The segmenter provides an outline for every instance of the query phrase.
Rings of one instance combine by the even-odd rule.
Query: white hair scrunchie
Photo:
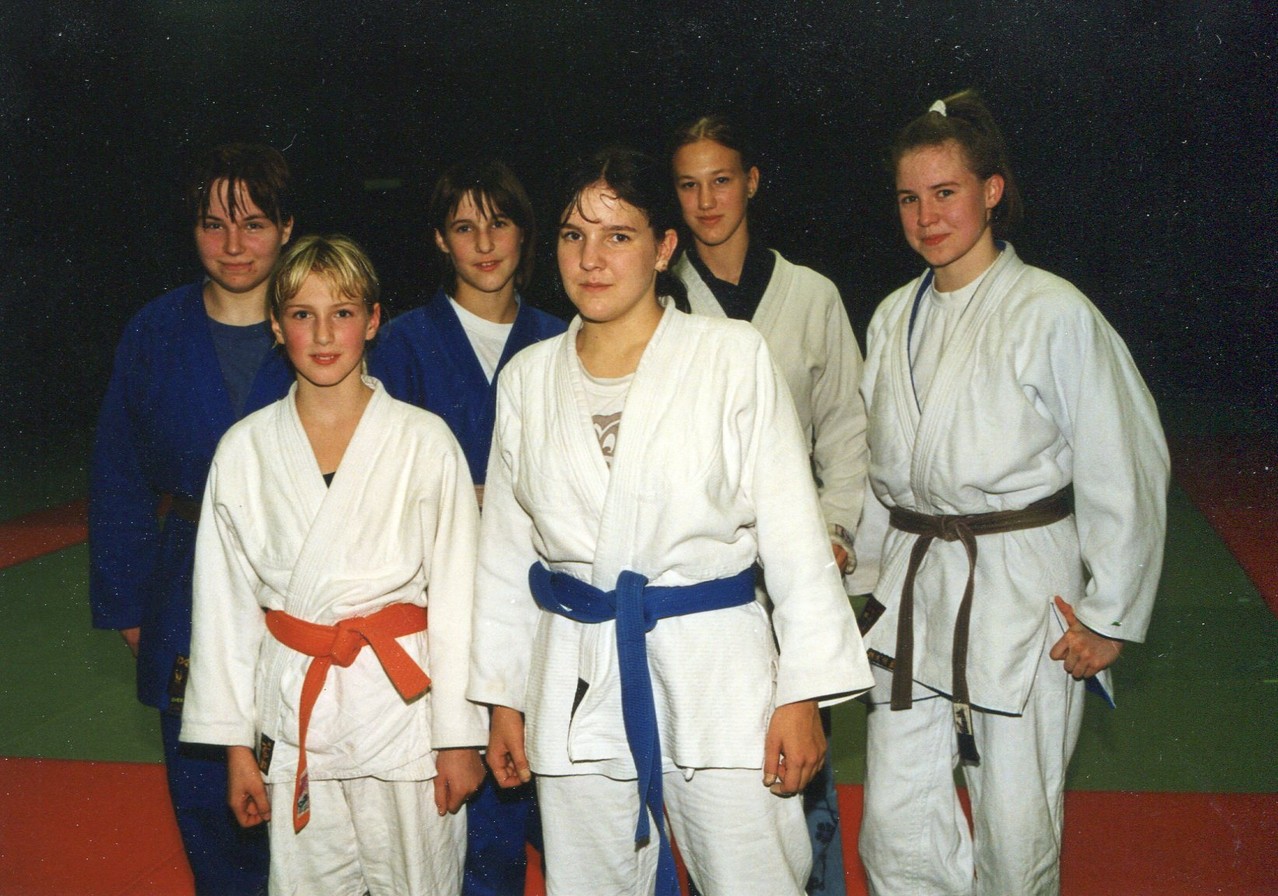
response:
[[[947,115],[947,110],[945,102],[942,100],[936,100],[930,107],[928,111],[931,112],[936,112],[945,118]]]

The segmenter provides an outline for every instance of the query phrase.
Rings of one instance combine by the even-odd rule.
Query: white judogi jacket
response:
[[[431,750],[486,744],[487,711],[465,699],[469,651],[478,511],[464,456],[445,424],[437,416],[390,398],[376,379],[364,378],[374,391],[329,488],[324,481],[290,395],[234,425],[219,444],[207,485],[196,546],[191,674],[183,715],[182,738],[186,741],[256,747],[259,731],[275,741],[267,782],[291,782],[296,769],[299,702],[303,677],[311,658],[282,645],[266,630],[264,609],[276,609],[324,626],[403,602],[429,607],[429,630],[398,640],[433,680],[428,694],[406,705],[367,645],[349,668],[332,667],[315,706],[308,734],[308,772],[313,780],[372,776],[387,780],[426,780],[435,774]]]
[[[858,390],[862,368],[862,356],[835,283],[809,268],[792,264],[774,251],[775,263],[772,275],[751,323],[762,335],[789,388],[811,458],[811,471],[816,477],[823,516],[833,540],[838,541],[836,526],[854,537],[863,504],[868,459],[865,442],[866,419],[864,403]],[[672,270],[685,283],[693,313],[723,318],[726,314],[685,253]]]
[[[879,307],[871,323],[862,389],[869,413],[870,481],[878,500],[867,503],[864,529],[884,530],[885,504],[932,514],[963,514],[1023,508],[1074,483],[1075,516],[1045,527],[979,537],[967,675],[973,705],[1016,714],[1024,705],[1045,639],[1058,639],[1064,627],[1051,602],[1057,594],[1074,606],[1079,621],[1105,636],[1140,642],[1145,635],[1161,570],[1169,463],[1157,409],[1123,342],[1092,304],[1068,281],[1023,263],[1007,244],[976,292],[946,346],[921,408],[916,398],[909,361],[909,322],[921,278],[893,293]],[[936,541],[922,564],[915,583],[914,680],[951,694],[953,629],[969,568],[962,543]],[[890,656],[896,651],[897,611],[913,536],[887,527],[876,597],[888,608],[866,637],[867,647]]]
[[[514,359],[500,377],[497,421],[487,477],[475,611],[475,640],[468,697],[525,711],[527,752],[534,772],[551,775],[593,773],[634,778],[622,720],[614,622],[587,625],[538,609],[529,593],[527,570],[535,560],[609,591],[623,570],[639,572],[655,585],[683,585],[730,576],[761,560],[775,608],[770,616],[759,603],[660,620],[646,638],[665,766],[761,768],[766,727],[774,706],[804,699],[845,700],[872,684],[858,633],[833,562],[793,404],[759,334],[747,324],[682,314],[670,305],[648,345],[629,388],[610,472],[593,429],[575,346],[580,317],[563,336],[529,347]],[[579,679],[589,684],[574,712]]]

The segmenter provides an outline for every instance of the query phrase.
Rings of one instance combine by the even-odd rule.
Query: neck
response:
[[[651,306],[620,320],[604,322],[584,321],[576,337],[576,348],[580,361],[588,372],[597,377],[612,378],[625,376],[635,371],[650,340],[661,320],[664,310],[653,296]]]
[[[518,306],[515,297],[515,288],[513,279],[496,292],[490,293],[475,289],[459,279],[455,291],[453,298],[461,307],[481,318],[496,323],[512,323],[517,316]]]
[[[346,421],[357,421],[371,398],[373,389],[365,385],[358,372],[354,371],[339,383],[329,386],[319,386],[299,377],[295,400],[297,410],[304,424],[316,423],[327,425],[336,425]]]
[[[749,243],[747,222],[743,221],[741,225],[729,239],[722,243],[713,246],[696,242],[697,255],[716,278],[738,286],[742,274]]]
[[[260,323],[266,320],[266,283],[246,293],[232,293],[225,290],[212,280],[205,282],[203,290],[204,307],[208,316],[219,323],[235,326],[247,326]]]
[[[942,267],[934,268],[934,287],[941,292],[952,292],[968,285],[988,269],[998,257],[999,251],[988,228],[976,245],[960,258]]]

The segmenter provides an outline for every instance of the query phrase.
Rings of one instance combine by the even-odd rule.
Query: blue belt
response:
[[[623,720],[629,748],[636,768],[640,806],[635,838],[636,842],[650,839],[648,810],[654,817],[660,838],[657,896],[677,896],[679,889],[671,848],[665,831],[660,740],[646,649],[646,633],[654,628],[658,619],[744,605],[755,600],[753,567],[730,577],[683,586],[649,586],[646,577],[631,571],[622,571],[614,591],[605,592],[563,573],[551,571],[538,562],[529,569],[529,582],[534,600],[543,609],[582,623],[601,623],[615,618]]]

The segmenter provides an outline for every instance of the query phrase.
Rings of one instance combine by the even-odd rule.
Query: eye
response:
[[[354,310],[350,308],[341,308],[336,311],[336,316],[339,318],[350,318],[355,316]]]
[[[906,194],[898,196],[898,204],[903,206],[905,205],[912,204],[917,201],[917,197],[911,194]]]
[[[581,235],[578,231],[572,230],[562,230],[560,233],[560,240],[566,242],[575,242],[581,240]]]
[[[297,320],[302,320],[306,319],[310,316],[310,312],[305,309],[292,309],[288,311],[287,315],[290,319]]]
[[[944,188],[937,191],[937,196],[942,199],[947,198],[954,194],[954,189]]]
[[[628,234],[618,232],[610,235],[609,239],[615,243],[627,243],[631,240],[631,236]]]
[[[502,217],[497,217],[491,221],[491,226],[494,228],[505,228],[511,226],[512,222],[508,218]]]
[[[689,180],[678,183],[678,189],[683,190],[690,190],[696,188],[696,182]]]
[[[202,223],[202,229],[208,231],[214,231],[221,228],[220,222],[208,219],[205,219]]]
[[[260,231],[264,229],[264,223],[257,221],[249,221],[244,226],[244,230],[255,232]]]
[[[467,223],[460,223],[453,226],[453,233],[462,234],[469,233],[473,228],[471,224]]]
[[[730,176],[722,175],[715,179],[715,184],[721,186],[725,185],[731,182],[732,178]]]

